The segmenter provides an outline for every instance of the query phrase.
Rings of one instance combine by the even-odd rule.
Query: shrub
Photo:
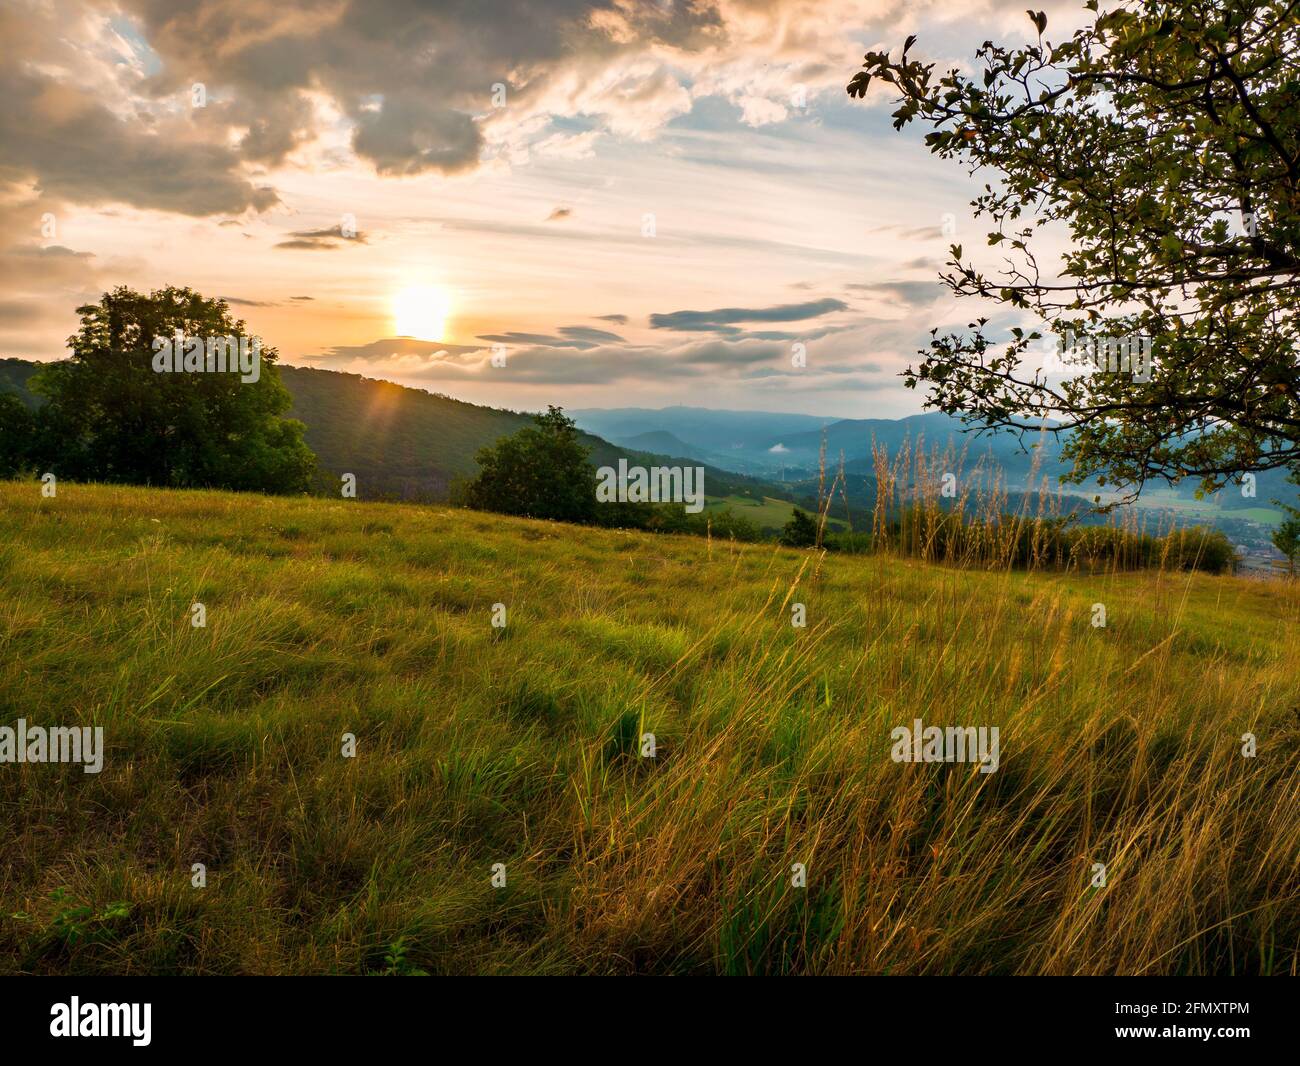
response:
[[[791,518],[782,531],[779,542],[784,546],[800,548],[813,546],[817,540],[817,527],[812,517],[795,507]]]

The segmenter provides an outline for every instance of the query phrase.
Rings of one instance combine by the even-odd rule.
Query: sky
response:
[[[867,51],[919,36],[912,55],[964,67],[985,38],[1018,45],[1034,32],[1022,4],[982,0],[503,0],[123,0],[0,0],[0,101],[0,356],[62,359],[80,305],[121,284],[146,292],[173,283],[221,298],[287,364],[345,370],[509,409],[684,405],[853,417],[896,417],[920,411],[922,399],[898,378],[936,327],[957,327],[994,309],[953,300],[936,280],[949,244],[981,245],[988,226],[970,218],[969,201],[981,183],[923,149],[921,128],[893,131],[887,91],[850,101],[843,90]],[[1045,5],[1058,40],[1081,19],[1083,1]]]

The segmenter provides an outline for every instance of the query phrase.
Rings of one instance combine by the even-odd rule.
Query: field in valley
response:
[[[99,775],[71,765],[0,764],[0,973],[807,973],[1294,974],[1300,971],[1300,584],[1157,572],[1099,575],[960,571],[889,556],[827,556],[775,547],[564,526],[446,508],[63,484],[46,500],[35,482],[0,482],[0,724],[103,725],[107,752]],[[919,718],[927,725],[998,726],[1001,765],[894,763],[890,730]],[[804,604],[807,627],[791,626],[793,605]],[[1244,733],[1258,738],[1255,757],[1242,757]],[[655,735],[655,758],[640,755],[645,733]],[[192,604],[204,604],[206,626],[192,626]]]

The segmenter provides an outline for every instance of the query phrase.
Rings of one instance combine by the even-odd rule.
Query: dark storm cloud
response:
[[[380,174],[394,176],[413,175],[432,169],[449,175],[477,166],[483,138],[480,126],[467,114],[437,105],[421,95],[404,93],[387,97],[380,109],[358,114],[353,146],[357,154],[370,160]]]

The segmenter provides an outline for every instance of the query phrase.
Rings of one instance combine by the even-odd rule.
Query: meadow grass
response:
[[[51,500],[33,482],[0,482],[0,724],[102,724],[107,748],[102,774],[67,765],[0,765],[0,970],[11,973],[450,973],[1295,974],[1300,966],[1300,596],[1296,584],[1155,571],[1095,575],[952,569],[887,554],[849,556],[527,521],[447,508],[61,484]],[[892,762],[890,730],[920,717],[928,725],[999,726],[1001,766]],[[192,863],[206,864],[207,887],[192,888]],[[639,756],[642,734],[655,734],[656,758]],[[190,625],[192,603],[206,605],[206,628]],[[807,888],[792,887],[792,864],[806,865]],[[805,604],[807,628],[791,626],[793,604]],[[341,756],[343,734],[356,735],[356,758]],[[1257,756],[1242,757],[1244,733],[1257,736]],[[506,887],[491,886],[493,864],[505,864]],[[1095,863],[1106,864],[1106,887],[1092,887]],[[490,625],[496,603],[507,609],[505,629]]]
[[[765,496],[758,498],[735,495],[724,497],[713,497],[708,499],[705,510],[716,511],[727,508],[755,523],[760,528],[780,530],[789,522],[796,507],[791,501]],[[837,531],[847,528],[845,522],[833,516],[828,517],[826,525],[828,530]]]

